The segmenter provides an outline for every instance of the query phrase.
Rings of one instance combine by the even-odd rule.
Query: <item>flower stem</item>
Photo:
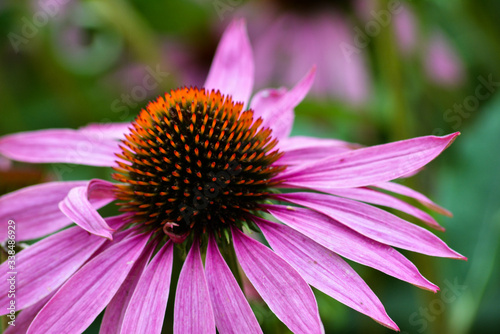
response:
[[[5,315],[0,317],[1,318],[0,327],[2,334],[8,327],[8,320],[7,315]],[[3,247],[0,247],[0,263],[2,263],[7,260],[8,256],[8,254],[4,251]]]
[[[231,242],[223,247],[222,248],[222,252],[224,259],[225,257],[226,262],[229,267],[242,291],[244,291],[243,282],[240,272],[236,255],[234,249],[232,240]]]
[[[411,132],[412,116],[405,97],[404,90],[407,89],[402,74],[401,61],[395,41],[394,28],[392,23],[386,27],[382,27],[379,35],[373,38],[375,50],[381,71],[381,78],[389,89],[388,97],[392,100],[388,107],[391,109],[390,118],[390,136],[392,141],[405,139],[411,137],[412,131]],[[383,0],[379,2],[379,8],[382,9],[388,8],[388,0]],[[394,15],[398,15],[396,12]]]

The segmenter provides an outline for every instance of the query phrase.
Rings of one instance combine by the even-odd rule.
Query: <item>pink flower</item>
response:
[[[462,62],[448,41],[442,33],[437,32],[430,36],[430,40],[426,50],[425,67],[427,74],[431,80],[438,84],[452,86],[456,86],[462,83],[465,75]]]
[[[254,34],[256,42],[255,47],[256,62],[261,65],[256,70],[256,85],[262,87],[283,79],[286,84],[296,82],[310,66],[311,62],[317,64],[317,74],[316,79],[311,89],[311,94],[318,98],[340,100],[354,106],[362,105],[368,101],[371,91],[370,76],[363,53],[354,53],[347,55],[341,45],[353,43],[354,33],[351,28],[350,22],[339,13],[331,10],[320,10],[313,14],[307,15],[299,15],[293,12],[277,15],[267,22],[261,18],[260,11],[259,16],[260,24],[266,28],[260,29],[260,34]]]
[[[0,198],[0,240],[7,239],[7,220],[13,220],[17,223],[16,241],[40,238],[52,234],[17,254],[15,268],[8,261],[1,264],[0,290],[8,291],[6,272],[17,271],[15,308],[19,313],[15,326],[5,332],[50,333],[82,333],[104,309],[100,333],[160,333],[168,300],[175,243],[188,250],[177,284],[174,307],[174,333],[247,333],[260,333],[261,329],[242,291],[222,254],[234,251],[243,272],[273,312],[293,333],[319,333],[323,331],[312,286],[392,329],[399,329],[385,312],[383,305],[362,279],[341,257],[353,260],[425,289],[436,292],[439,288],[424,278],[413,264],[393,248],[399,248],[433,256],[465,259],[429,231],[370,204],[392,208],[410,214],[433,228],[442,229],[429,214],[385,192],[409,196],[440,213],[449,214],[421,194],[391,181],[414,172],[433,160],[454,140],[458,133],[442,137],[428,136],[378,146],[362,148],[342,141],[307,137],[289,137],[294,117],[293,111],[310,89],[315,73],[314,68],[291,89],[271,89],[257,92],[249,103],[255,68],[243,21],[234,21],[224,34],[203,89],[183,88],[174,91],[149,104],[131,124],[94,124],[75,130],[63,129],[14,134],[0,138],[0,153],[10,159],[35,163],[71,163],[115,168],[116,183],[100,180],[52,182],[24,188]],[[115,217],[102,218],[97,210],[116,200],[124,213]],[[244,231],[261,231],[271,248],[247,236]],[[8,313],[9,300],[7,294],[0,294],[1,315]]]
[[[402,53],[407,54],[413,53],[417,46],[418,39],[416,19],[414,14],[410,7],[402,2],[400,11],[394,16],[394,32],[400,49]]]

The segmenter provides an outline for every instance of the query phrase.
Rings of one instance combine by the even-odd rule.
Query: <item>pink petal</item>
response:
[[[368,188],[357,188],[333,189],[322,189],[321,187],[313,190],[321,191],[340,196],[365,202],[367,203],[389,207],[411,215],[421,220],[430,226],[439,230],[444,231],[444,228],[437,223],[434,218],[425,212],[413,206],[394,197],[378,191]]]
[[[378,322],[394,330],[398,330],[397,326],[388,316],[381,302],[356,272],[339,256],[303,235],[284,225],[274,223],[255,217],[254,220],[262,231],[273,250],[291,265],[309,284],[346,305],[358,311],[371,317]]]
[[[312,188],[321,187],[325,189],[346,188],[365,186],[396,179],[424,166],[436,157],[446,148],[450,145],[459,133],[459,132],[442,137],[430,136],[415,138],[407,140],[355,150],[336,155],[333,157],[310,163],[280,174],[276,180],[284,180],[287,186]]]
[[[107,249],[127,238],[137,234],[139,227],[138,225],[122,230],[120,229],[129,223],[130,223],[130,214],[127,213],[116,216],[108,217],[105,218],[106,223],[115,231],[113,234],[113,240],[105,239],[105,241],[99,249],[92,254],[88,261],[90,261],[99,255]]]
[[[88,185],[88,181],[69,181],[65,182],[53,182],[27,187],[0,197],[0,241],[6,240],[8,230],[7,225],[8,221],[12,220],[16,222],[16,241],[21,241],[39,238],[57,231],[71,223],[71,221],[58,209],[58,203],[65,198],[65,197],[72,188]]]
[[[359,145],[338,140],[300,136],[293,136],[295,137],[282,138],[278,144],[278,148],[286,154],[277,162],[281,165],[294,165],[306,163],[316,160],[320,160],[330,156],[362,147]]]
[[[244,20],[234,20],[224,33],[217,49],[207,78],[204,87],[208,90],[219,90],[224,95],[232,96],[232,100],[236,102],[241,102],[247,106],[253,87],[254,77],[254,61],[251,46],[247,34]]]
[[[110,167],[115,165],[116,158],[114,154],[120,151],[117,141],[104,138],[99,139],[89,134],[70,129],[53,129],[19,133],[8,135],[0,138],[0,153],[6,157],[15,160],[33,163],[69,163],[96,166]]]
[[[169,240],[155,256],[142,275],[131,299],[125,314],[121,331],[123,333],[149,333],[147,334],[161,333],[163,323],[168,299],[173,260],[173,243]]]
[[[220,334],[231,333],[263,333],[245,297],[231,271],[221,255],[217,245],[213,237],[211,235],[208,246],[205,266],[207,281],[214,312],[216,325]]]
[[[254,119],[261,117],[263,119],[262,128],[272,128],[272,136],[279,139],[288,137],[292,129],[294,118],[294,109],[306,96],[314,80],[316,69],[314,66],[302,80],[297,83],[293,89],[288,92],[285,88],[264,90],[257,93],[253,98],[250,106],[254,111]]]
[[[437,291],[438,287],[428,281],[420,274],[415,266],[397,251],[390,247],[365,237],[334,220],[322,214],[306,209],[294,207],[287,207],[272,205],[266,206],[270,213],[279,220],[330,250],[346,258],[364,265],[369,266],[404,281],[431,291]]]
[[[93,255],[90,260],[96,257],[117,243],[121,242],[121,241],[139,233],[140,233],[140,225],[136,224],[136,225],[131,227],[124,230],[118,231],[113,233],[113,240],[106,239],[106,241]],[[109,218],[105,218],[106,221],[110,227],[116,230],[117,228],[110,224]],[[130,222],[128,218],[127,220],[122,220],[122,223],[126,224]],[[120,217],[122,216],[117,216]]]
[[[384,183],[379,183],[372,185],[375,187],[395,193],[405,196],[413,198],[418,201],[422,204],[436,212],[447,216],[452,217],[452,213],[444,208],[441,207],[433,202],[428,198],[422,194],[412,189],[400,184],[392,182],[382,182]]]
[[[240,264],[250,281],[276,316],[294,333],[323,333],[323,328],[319,316],[317,304],[313,293],[308,285],[295,269],[268,248],[257,241],[245,235],[237,229],[232,229],[234,247]]]
[[[319,151],[318,147],[312,147],[310,148],[306,148],[288,151],[286,151],[282,157],[274,164],[279,165],[288,165],[286,166],[300,165],[305,163],[309,163],[312,161],[319,160],[323,159],[328,156],[329,157],[341,153],[348,151],[348,149],[341,147],[333,147],[321,149]]]
[[[28,330],[28,334],[43,333],[82,333],[104,309],[121,285],[144,248],[149,238],[148,234],[142,234],[124,240],[116,244],[89,262],[69,279],[39,313]]]
[[[324,138],[320,138],[304,136],[294,136],[282,139],[277,146],[283,151],[290,151],[302,149],[309,149],[314,147],[319,148],[342,148],[346,150],[350,150],[359,148],[363,147],[358,144],[351,143],[336,139]]]
[[[33,305],[25,309],[16,315],[15,322],[15,326],[8,326],[6,330],[2,334],[15,334],[26,333],[29,327],[36,316],[39,312],[44,306],[52,297],[54,295],[55,291]]]
[[[91,235],[78,227],[73,227],[42,240],[18,253],[16,257],[16,264],[15,271],[19,273],[17,277],[16,308],[20,310],[32,305],[49,294],[56,289],[69,277],[82,266],[99,247],[104,243],[105,239]],[[8,291],[8,283],[5,276],[9,271],[8,262],[4,262],[0,267],[1,276],[0,287]],[[7,310],[3,306],[8,304],[7,294],[0,294],[0,314],[6,314]]]
[[[126,122],[124,123],[92,123],[78,129],[79,132],[82,133],[87,134],[97,139],[106,140],[110,139],[113,140],[118,140],[125,139],[124,134],[130,133],[129,127],[131,127],[131,122]]]
[[[112,240],[112,233],[113,229],[108,226],[106,222],[92,205],[89,200],[89,195],[93,195],[94,198],[98,198],[102,203],[108,203],[114,199],[113,191],[114,187],[112,183],[101,180],[96,180],[90,182],[88,187],[77,187],[72,189],[68,194],[64,200],[60,202],[59,207],[64,214],[78,225],[90,233],[107,238]]]
[[[115,193],[116,189],[113,183],[103,180],[97,179],[93,179],[88,183],[87,190],[87,196],[90,202],[95,207],[99,208],[104,206],[110,203],[116,199]]]
[[[106,308],[99,332],[99,334],[120,334],[125,313],[138,283],[157,245],[157,242],[150,242],[145,248],[141,255],[135,263],[124,281]],[[113,242],[107,242],[114,244],[119,242],[119,236],[115,237]]]
[[[174,307],[174,334],[193,334],[216,333],[215,322],[207,284],[200,254],[198,241],[195,239],[182,268],[178,281]]]
[[[404,220],[383,210],[360,202],[328,195],[313,193],[294,193],[276,196],[280,199],[310,208],[326,215],[336,220],[357,232],[369,238],[385,244],[432,256],[447,257],[461,259],[465,259],[463,256],[452,250],[441,240],[433,234],[427,230]]]

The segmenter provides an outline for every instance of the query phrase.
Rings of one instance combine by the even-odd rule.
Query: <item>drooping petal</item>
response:
[[[364,265],[369,266],[401,280],[405,281],[422,288],[436,292],[439,288],[431,283],[422,276],[414,265],[402,255],[394,249],[388,246],[365,237],[330,218],[322,214],[306,209],[294,207],[287,207],[272,205],[267,206],[267,208],[270,213],[279,220],[330,250],[346,258]]]
[[[114,199],[113,190],[113,184],[109,182],[101,180],[95,180],[90,182],[88,187],[77,187],[72,189],[68,194],[64,200],[60,202],[59,209],[70,219],[82,228],[90,233],[107,238],[112,240],[112,233],[113,229],[108,226],[106,222],[88,200],[91,195],[99,201],[107,204]]]
[[[218,330],[221,334],[242,332],[240,333],[262,333],[257,320],[230,269],[224,260],[212,235],[209,240],[205,265],[207,281],[214,312],[216,325]]]
[[[232,96],[233,101],[242,103],[247,106],[253,87],[254,79],[254,63],[252,51],[249,39],[246,30],[246,25],[244,20],[234,20],[223,34],[216,52],[207,78],[204,87],[209,90],[213,89],[218,90],[223,94]]]
[[[276,163],[282,165],[297,165],[310,162],[315,160],[319,160],[360,147],[359,145],[353,144],[338,140],[299,136],[295,136],[293,137],[283,138],[278,142],[278,147],[285,155]]]
[[[129,127],[132,126],[130,122],[123,123],[92,123],[78,129],[79,132],[87,134],[98,139],[109,139],[116,140],[125,139],[124,134],[130,133]]]
[[[429,136],[410,139],[387,144],[363,148],[335,155],[334,157],[328,158],[302,165],[298,168],[291,169],[280,174],[275,180],[284,180],[285,185],[301,188],[306,187],[310,188],[321,187],[325,189],[348,188],[366,186],[395,179],[406,175],[417,169],[422,167],[439,155],[442,151],[450,145],[459,133],[458,132],[443,137]]]
[[[394,330],[398,330],[397,326],[388,316],[381,302],[356,272],[339,256],[300,233],[287,226],[270,222],[254,216],[254,220],[262,231],[265,237],[275,252],[288,262],[309,284],[346,305],[358,311],[371,317],[378,322]]]
[[[149,238],[148,234],[140,234],[116,244],[89,262],[70,278],[44,307],[37,316],[28,330],[28,334],[43,333],[81,333],[88,327],[111,300],[127,276],[133,265],[143,250]]]
[[[105,138],[97,138],[86,133],[71,129],[54,129],[52,130],[42,130],[12,134],[0,138],[0,153],[6,157],[15,160],[32,163],[68,163],[95,166],[111,167],[116,165],[115,162],[116,158],[114,154],[120,152],[117,141]]]
[[[240,264],[250,281],[273,312],[293,333],[322,333],[323,329],[319,315],[316,300],[311,289],[298,272],[285,261],[265,246],[257,241],[250,238],[237,229],[232,229],[233,241],[236,254]]]
[[[412,198],[418,201],[422,204],[436,212],[447,216],[452,217],[452,213],[444,208],[441,207],[432,201],[424,195],[412,189],[400,184],[392,182],[384,182],[382,183],[378,183],[373,186],[378,188]]]
[[[121,286],[107,306],[105,311],[99,332],[99,334],[120,334],[125,313],[138,283],[157,245],[157,242],[151,242],[146,246],[141,255],[135,263]],[[115,237],[113,243],[119,242],[119,237]]]
[[[294,118],[294,109],[304,98],[307,94],[314,80],[316,69],[314,66],[306,75],[303,79],[296,84],[294,88],[288,91],[285,88],[264,90],[257,93],[252,99],[250,108],[254,110],[254,119],[260,117],[263,119],[262,128],[271,128],[273,137],[279,139],[288,137],[292,129]]]
[[[88,181],[67,181],[65,182],[51,182],[27,187],[0,197],[0,241],[6,240],[8,231],[7,224],[10,219],[16,222],[16,241],[21,241],[39,238],[54,232],[72,223],[58,208],[58,203],[65,198],[65,197],[72,188],[88,185]]]
[[[197,334],[214,333],[216,332],[214,316],[200,253],[199,245],[197,240],[195,240],[186,258],[179,277],[175,299],[174,310],[174,334]]]
[[[6,330],[2,334],[15,334],[26,333],[29,327],[36,316],[39,312],[44,306],[52,297],[56,291],[54,291],[41,300],[17,314],[15,320],[15,326],[8,326]]]
[[[328,192],[327,193],[361,201],[372,204],[389,207],[411,215],[419,219],[428,225],[441,231],[445,231],[443,227],[439,225],[435,219],[427,213],[409,204],[394,197],[373,189],[367,188],[355,188],[333,189],[326,189],[318,188],[313,190]]]
[[[105,239],[91,235],[79,227],[72,227],[42,240],[18,253],[16,257],[16,270],[19,274],[17,276],[16,307],[18,311],[35,303],[49,294],[56,289],[81,266],[85,263],[96,250],[104,243]],[[4,262],[0,267],[1,278],[0,287],[8,290],[8,283],[5,276],[9,271],[8,262]],[[6,309],[2,306],[8,303],[7,294],[0,294],[0,314],[6,314]]]
[[[163,323],[168,299],[173,260],[173,243],[169,240],[155,256],[142,275],[135,290],[125,313],[121,330],[122,333],[149,333],[153,334],[157,333],[161,333]]]
[[[108,181],[103,180],[99,179],[93,179],[89,181],[87,188],[87,196],[89,201],[94,208],[100,208],[110,203],[116,199],[115,193],[115,189],[114,184]]]
[[[322,213],[336,220],[357,232],[373,240],[392,246],[405,249],[424,254],[434,256],[455,258],[460,259],[465,259],[463,256],[452,250],[440,239],[426,229],[410,223],[390,213],[367,204],[343,198],[323,194],[311,193],[295,193],[289,194],[277,195],[278,198],[286,201],[307,207]]]

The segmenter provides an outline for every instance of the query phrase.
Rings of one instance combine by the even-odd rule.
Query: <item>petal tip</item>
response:
[[[400,329],[396,323],[392,322],[390,323],[382,323],[382,325],[388,328],[397,332],[400,332]]]
[[[239,33],[247,34],[247,26],[246,19],[242,17],[237,17],[232,20],[227,29],[227,31],[236,31]]]
[[[411,283],[415,286],[424,290],[431,291],[429,292],[437,293],[440,289],[439,287],[425,278],[426,277],[421,276],[422,280],[421,279],[419,283]]]
[[[112,232],[114,232],[114,230],[110,229],[112,230],[105,228],[107,229],[97,232],[88,232],[91,234],[100,237],[104,238],[110,241],[113,241],[113,236]]]
[[[380,318],[378,319],[372,318],[374,321],[383,326],[392,330],[399,332],[400,330],[400,329],[396,323],[384,312],[385,313],[383,318],[381,320]]]
[[[452,255],[448,257],[450,258],[459,260],[468,261],[468,258],[457,252],[450,248],[451,253]]]
[[[453,133],[443,137],[441,138],[448,140],[448,143],[445,149],[449,147],[454,141],[461,133],[460,132],[456,132],[454,133]]]

